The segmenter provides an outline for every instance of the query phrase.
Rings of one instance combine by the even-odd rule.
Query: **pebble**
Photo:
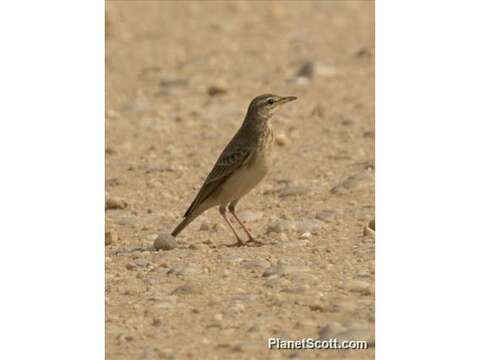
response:
[[[370,220],[368,224],[368,228],[373,229],[371,230],[375,231],[375,219],[371,219],[373,220]]]
[[[300,235],[300,239],[307,239],[311,237],[313,235],[309,232],[306,232]]]
[[[176,248],[177,245],[175,237],[167,233],[160,233],[154,241],[154,246],[155,250],[163,250],[167,251]]]
[[[224,225],[220,223],[215,223],[217,224],[214,224],[212,228],[215,232],[222,231],[226,229]]]
[[[316,301],[309,305],[309,309],[312,311],[322,312],[326,312],[330,309],[328,309],[328,305],[326,304],[322,301]]]
[[[285,266],[281,265],[276,265],[278,266],[272,266],[266,269],[262,275],[263,277],[267,277],[276,276],[283,274],[285,270]]]
[[[283,147],[289,145],[290,142],[288,136],[284,133],[280,133],[275,136],[275,140],[276,144]]]
[[[223,95],[223,94],[227,93],[227,88],[226,84],[222,83],[218,83],[209,87],[207,91],[208,95],[213,96]]]
[[[106,181],[106,185],[109,186],[113,187],[114,186],[118,186],[124,183],[122,181],[120,178],[116,177],[113,178],[111,178]]]
[[[315,63],[311,61],[304,63],[299,69],[297,72],[296,76],[302,78],[313,78],[315,74]]]
[[[350,280],[344,284],[344,287],[352,292],[358,293],[362,295],[371,295],[372,293],[372,284],[369,282],[361,280]]]
[[[204,222],[200,225],[200,226],[199,230],[202,231],[209,231],[210,229],[210,227],[208,223]]]
[[[151,265],[151,264],[148,260],[141,258],[139,258],[134,260],[136,266],[141,267],[147,267]]]
[[[193,265],[188,265],[178,269],[176,268],[172,268],[167,271],[168,276],[169,275],[184,276],[197,275],[201,273],[202,273],[202,271],[201,267],[191,264]]]
[[[110,245],[118,241],[118,233],[112,230],[113,231],[107,231],[105,234],[105,245]]]
[[[370,228],[371,227],[365,226],[363,231],[363,235],[366,236],[373,236],[375,233],[375,231]]]
[[[198,286],[191,284],[185,284],[176,288],[171,294],[174,295],[192,295],[201,294],[202,292],[202,288]]]
[[[312,80],[315,76],[326,77],[324,78],[332,77],[336,75],[336,70],[335,66],[327,64],[317,61],[308,61],[301,66],[296,75],[297,81],[301,80],[305,81]]]
[[[106,202],[106,209],[125,209],[128,205],[128,203],[124,200],[120,198],[116,197],[108,197],[107,201]]]
[[[372,55],[372,53],[369,48],[365,47],[361,47],[356,50],[353,52],[354,57],[361,58],[370,58]]]
[[[340,183],[333,187],[330,191],[333,194],[344,194],[356,189],[358,189],[369,183],[373,177],[371,172],[372,171],[368,170],[363,172],[350,176],[341,181]]]

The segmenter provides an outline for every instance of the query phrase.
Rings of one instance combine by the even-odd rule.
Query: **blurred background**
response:
[[[374,313],[374,5],[374,1],[106,1],[106,158],[107,218],[106,250],[107,294],[107,356],[111,358],[266,358],[266,338],[271,336],[289,339],[329,337],[361,338],[373,343]],[[270,244],[261,248],[233,249],[221,247],[233,239],[214,209],[193,222],[179,238],[178,248],[167,252],[149,251],[158,232],[170,232],[179,221],[214,162],[242,121],[251,98],[263,93],[296,96],[300,99],[278,112],[272,123],[277,143],[274,168],[265,181],[239,204],[244,219],[260,240]],[[373,358],[373,350],[342,352],[302,352],[302,358]],[[269,352],[269,358],[296,358],[298,351]]]

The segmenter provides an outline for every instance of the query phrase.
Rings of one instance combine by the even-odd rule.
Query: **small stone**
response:
[[[125,266],[126,269],[129,270],[133,270],[135,269],[135,265],[130,263],[127,263]]]
[[[374,231],[375,231],[375,219],[371,219],[373,220],[370,220],[368,224],[368,228],[369,228]]]
[[[313,235],[309,232],[306,232],[300,235],[300,239],[307,239],[311,237]]]
[[[289,139],[285,133],[280,133],[275,136],[275,141],[277,145],[282,146],[287,146],[289,143]]]
[[[220,223],[217,223],[213,225],[212,229],[216,232],[225,230],[225,226],[224,225]]]
[[[353,55],[358,58],[368,58],[372,56],[372,52],[366,47],[361,47],[354,51]]]
[[[191,284],[186,284],[176,288],[171,294],[174,295],[183,295],[181,296],[188,295],[192,295],[201,294],[202,292],[202,288],[198,286]]]
[[[278,265],[276,266],[272,266],[266,269],[262,275],[264,277],[268,277],[281,275],[285,271],[285,267],[282,265]]]
[[[372,284],[369,282],[361,280],[351,280],[346,283],[345,283],[344,287],[352,292],[358,293],[362,295],[371,295],[372,293]]]
[[[112,230],[113,231],[107,231],[105,234],[105,245],[110,245],[118,241],[118,233]]]
[[[116,186],[118,186],[122,184],[123,183],[120,178],[116,177],[115,178],[111,178],[106,181],[106,185],[111,187]]]
[[[125,209],[128,205],[128,203],[124,200],[120,198],[116,197],[109,197],[106,202],[106,209]]]
[[[135,259],[135,261],[134,261],[136,266],[145,268],[146,267],[150,266],[151,264],[148,260],[141,258],[137,258],[139,259]]]
[[[301,78],[305,78],[310,79],[314,77],[315,73],[315,63],[311,61],[304,63],[299,69],[296,75],[297,77]]]
[[[208,95],[213,96],[223,95],[223,94],[227,93],[227,88],[226,84],[220,83],[219,83],[209,87],[207,91]]]
[[[210,229],[210,225],[209,227],[208,223],[204,222],[200,225],[200,229],[198,230],[203,231],[209,231]]]
[[[336,75],[336,69],[333,65],[325,64],[326,63],[308,61],[302,65],[296,75],[297,79],[299,78],[303,78],[311,80],[316,76],[325,77],[325,78],[332,77]]]
[[[372,171],[368,170],[348,177],[343,180],[337,185],[333,187],[330,191],[333,194],[345,194],[353,190],[361,188],[369,183],[373,178]]]
[[[155,250],[162,250],[166,251],[174,249],[177,245],[175,237],[167,233],[160,233],[154,241],[154,246]]]
[[[371,227],[365,226],[363,231],[363,235],[366,236],[371,236],[375,235],[375,231],[370,228]]]
[[[309,305],[309,307],[311,311],[324,312],[328,311],[328,307],[325,303],[321,302],[314,302],[314,303]]]

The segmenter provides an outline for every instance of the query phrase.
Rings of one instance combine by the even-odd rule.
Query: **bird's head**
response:
[[[277,109],[282,105],[297,99],[296,97],[292,96],[283,97],[281,96],[270,94],[266,94],[255,97],[251,102],[247,113],[251,116],[260,117],[266,119],[270,118]]]

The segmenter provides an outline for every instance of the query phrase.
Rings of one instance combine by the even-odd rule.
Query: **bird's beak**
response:
[[[297,99],[297,97],[293,96],[286,96],[288,97],[283,97],[279,100],[278,101],[279,104],[282,104],[293,101]]]

